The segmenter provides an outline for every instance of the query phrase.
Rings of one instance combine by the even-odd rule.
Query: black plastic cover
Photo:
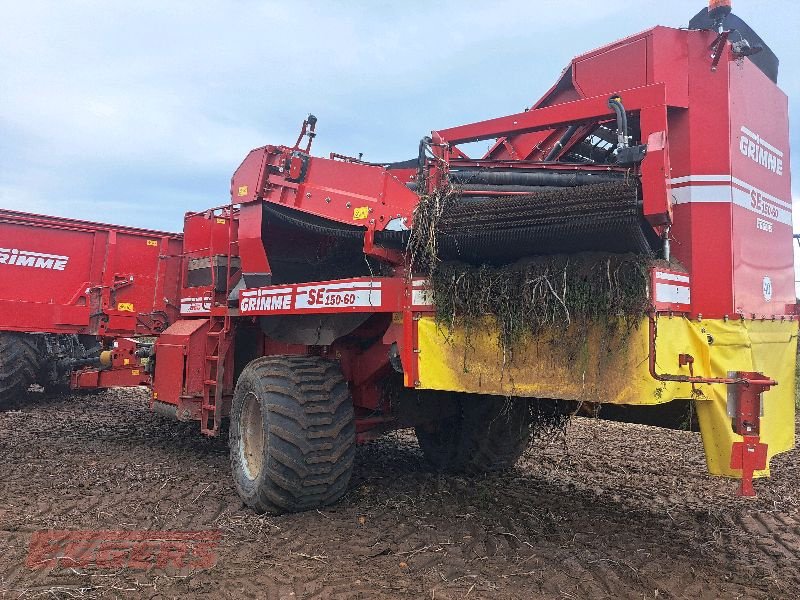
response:
[[[737,32],[754,47],[759,46],[763,47],[762,52],[746,57],[776,84],[778,80],[779,59],[758,34],[743,20],[734,14],[730,14],[724,19],[723,26],[727,29]],[[714,29],[714,21],[708,15],[708,9],[704,8],[689,21],[689,29]],[[736,42],[740,38],[734,33],[730,38],[730,42]]]

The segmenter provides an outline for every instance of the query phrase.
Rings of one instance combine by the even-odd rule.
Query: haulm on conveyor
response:
[[[148,384],[154,411],[184,421],[198,421],[203,435],[218,436],[227,419],[233,480],[244,502],[259,512],[298,511],[334,503],[347,491],[355,447],[396,428],[413,427],[433,468],[472,472],[512,467],[538,422],[560,423],[564,402],[636,407],[694,402],[710,473],[741,478],[742,493],[751,494],[753,476],[765,475],[771,457],[794,446],[794,377],[799,313],[794,288],[787,100],[777,85],[777,58],[751,28],[730,14],[729,1],[715,0],[684,29],[654,28],[574,58],[548,93],[523,112],[431,132],[420,141],[414,161],[376,164],[334,153],[325,158],[311,155],[317,119],[309,114],[294,145],[269,144],[251,151],[232,176],[230,203],[186,214],[181,235],[0,210],[0,379],[0,403],[12,405],[30,384],[69,384],[72,390]],[[490,142],[483,156],[468,156],[473,142]]]
[[[636,182],[619,180],[613,182],[547,189],[530,193],[496,196],[465,196],[459,186],[451,186],[423,195],[414,212],[414,224],[408,246],[416,266],[424,268],[437,260],[456,259],[471,263],[502,263],[529,255],[566,253],[597,250],[651,254],[659,242],[651,227],[644,222]]]
[[[531,338],[550,329],[563,330],[573,323],[582,326],[602,325],[607,329],[638,327],[650,307],[649,288],[649,259],[640,255],[601,253],[594,252],[565,255],[547,255],[528,258],[502,267],[488,266],[476,267],[462,263],[448,262],[440,264],[432,274],[433,290],[437,308],[437,320],[449,329],[461,326],[471,331],[484,327],[487,315],[495,318],[504,355],[508,356],[522,337]],[[559,343],[569,343],[562,337]],[[584,340],[572,340],[582,345]]]
[[[537,192],[491,197],[464,195],[460,185],[451,185],[422,196],[416,208],[407,251],[415,271],[429,277],[436,303],[438,322],[448,328],[465,327],[472,339],[490,316],[498,329],[502,355],[509,358],[516,343],[524,336],[534,336],[549,328],[564,328],[574,322],[604,324],[609,327],[638,325],[649,308],[649,267],[653,248],[644,235],[645,230],[636,182],[615,176],[605,183],[579,184],[598,176],[579,177],[572,174],[567,185],[545,188]],[[518,182],[502,173],[482,173],[486,180]],[[554,178],[542,178],[546,183]]]

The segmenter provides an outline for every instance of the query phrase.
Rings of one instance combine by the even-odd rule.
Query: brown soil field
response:
[[[400,432],[359,448],[349,492],[340,503],[322,510],[282,516],[259,516],[244,508],[230,482],[226,439],[203,439],[195,425],[175,423],[150,412],[145,390],[110,390],[100,394],[67,397],[33,394],[0,418],[0,598],[87,598],[110,597],[179,598],[353,599],[724,598],[797,598],[800,582],[800,461],[795,451],[773,460],[773,478],[756,481],[757,499],[737,498],[735,481],[708,477],[698,434],[574,417],[565,437],[536,442],[515,469],[507,473],[470,479],[436,474],[427,469],[412,433]],[[58,565],[44,568],[25,564],[31,536],[42,530],[83,530],[220,531],[214,567],[186,571]]]

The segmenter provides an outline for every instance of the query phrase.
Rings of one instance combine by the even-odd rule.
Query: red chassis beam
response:
[[[608,94],[564,103],[433,132],[433,142],[454,145],[555,128],[593,119],[611,117],[615,114],[608,105]],[[666,89],[664,83],[659,83],[626,90],[619,93],[627,111],[635,111],[651,107],[666,106]]]
[[[372,384],[384,369],[390,368],[387,350],[392,343],[397,343],[405,369],[404,382],[407,387],[415,387],[417,383],[417,320],[420,313],[432,313],[434,309],[432,295],[426,280],[422,278],[387,277],[369,278],[365,277],[332,281],[270,286],[240,290],[239,314],[243,316],[258,316],[345,313],[402,313],[402,322],[390,325],[383,338],[383,343],[359,355],[354,364],[348,365],[353,385],[352,391],[357,407],[376,409],[381,398],[377,387]]]
[[[641,142],[647,144],[647,155],[641,166],[641,173],[643,193],[643,214],[654,227],[672,222],[672,206],[669,182],[670,165],[669,161],[666,88],[663,82],[622,91],[619,94],[627,112],[640,112]],[[512,135],[552,129],[578,123],[613,117],[613,111],[608,105],[608,94],[564,103],[447,129],[432,132],[433,143],[447,147],[445,154],[458,150],[452,147],[458,144],[505,137]]]
[[[85,369],[73,372],[71,376],[70,388],[75,389],[103,389],[113,387],[124,387],[147,386],[151,386],[151,378],[147,372],[142,368],[138,366],[124,368],[104,370],[92,369]]]

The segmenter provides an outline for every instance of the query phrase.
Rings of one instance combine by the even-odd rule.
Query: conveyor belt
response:
[[[456,259],[468,262],[502,262],[530,255],[597,251],[651,253],[658,241],[651,227],[644,222],[635,184],[624,181],[562,188],[523,195],[479,198],[473,197],[457,200],[446,209],[437,225],[439,253],[441,259]]]
[[[643,220],[636,182],[619,180],[611,182],[565,187],[544,186],[534,193],[510,195],[489,195],[465,196],[452,198],[437,225],[439,258],[443,260],[458,260],[476,264],[489,263],[502,264],[525,256],[592,251],[651,253],[660,244],[652,228]],[[330,237],[350,239],[356,242],[363,239],[364,228],[317,217],[289,207],[265,204],[268,219]],[[405,247],[410,232],[376,232],[376,241],[382,245],[399,249]],[[487,193],[516,190],[516,185],[491,186]]]

